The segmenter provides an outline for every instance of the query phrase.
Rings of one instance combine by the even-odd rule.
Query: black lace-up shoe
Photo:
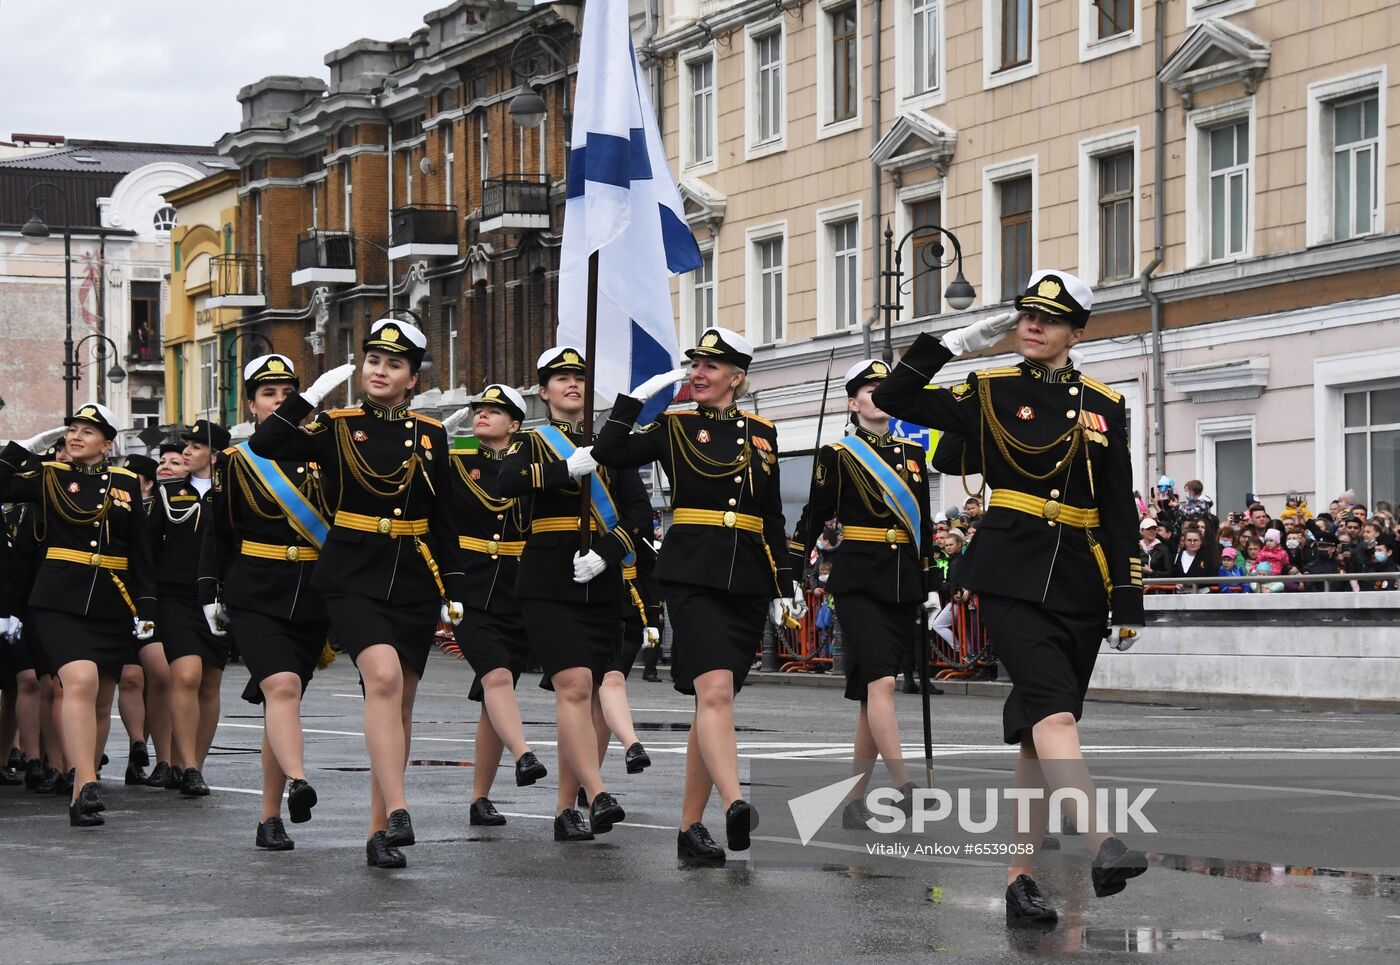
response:
[[[556,817],[554,824],[554,840],[564,842],[586,841],[593,840],[595,836],[585,823],[581,813],[575,809],[567,809]]]
[[[699,822],[694,822],[688,829],[678,832],[677,845],[677,858],[688,863],[722,865],[726,862],[726,852],[717,845],[707,828]]]
[[[289,851],[294,849],[294,841],[287,836],[285,826],[280,816],[272,816],[259,824],[256,831],[255,844],[257,848],[272,851]]]
[[[367,840],[366,849],[367,866],[384,869],[392,869],[403,868],[407,866],[406,858],[399,849],[387,844],[385,832],[379,831]]]
[[[1017,924],[1044,925],[1056,923],[1059,915],[1045,900],[1034,880],[1027,875],[1021,874],[1007,887],[1005,896],[1007,924]]]
[[[1092,866],[1092,882],[1096,897],[1108,897],[1124,890],[1128,880],[1144,873],[1147,868],[1146,854],[1128,848],[1121,840],[1115,837],[1109,837],[1102,844]]]
[[[469,810],[469,824],[473,826],[501,826],[506,824],[507,820],[495,807],[488,797],[481,797],[471,803]]]
[[[515,762],[515,776],[517,786],[531,786],[541,779],[548,775],[548,770],[538,759],[534,752],[528,750]]]

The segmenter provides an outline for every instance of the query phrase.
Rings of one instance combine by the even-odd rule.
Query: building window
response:
[[[859,223],[853,218],[827,225],[831,246],[833,290],[833,319],[837,329],[853,328],[856,324],[859,308]]]
[[[939,8],[942,0],[912,0],[912,6],[913,88],[910,94],[922,94],[939,88]]]
[[[913,317],[921,318],[939,314],[941,307],[941,279],[940,256],[932,249],[945,243],[937,231],[923,231],[912,236],[907,275],[911,289]],[[934,197],[909,204],[908,210],[912,228],[941,224],[941,198]]]
[[[130,301],[130,329],[129,358],[139,362],[159,362],[161,357],[160,301],[161,297],[160,284],[155,282],[132,282]]]
[[[262,281],[263,263],[263,208],[261,191],[253,193],[253,198],[255,218],[255,251],[256,257],[254,265],[256,288],[259,292],[263,291]]]
[[[831,67],[831,98],[829,106],[829,122],[833,123],[854,118],[857,112],[859,66],[857,28],[857,8],[854,3],[832,11],[828,14],[831,37],[832,62]]]
[[[320,185],[314,183],[309,186],[310,216],[310,228],[317,228],[319,224],[319,195]]]
[[[785,253],[785,237],[783,225],[751,230],[749,234],[749,292],[748,303],[756,317],[757,338],[749,336],[761,344],[779,342],[784,338],[786,314]]]
[[[456,304],[444,303],[441,307],[441,314],[446,343],[447,367],[445,386],[448,390],[457,386],[457,351],[458,333],[456,311]]]
[[[538,172],[547,175],[549,170],[548,163],[548,117],[542,119],[538,129]]]
[[[1377,219],[1377,195],[1379,132],[1379,100],[1375,92],[1365,96],[1335,104],[1331,109],[1333,124],[1333,156],[1332,160],[1334,241],[1374,232]]]
[[[1032,197],[1032,177],[1022,176],[997,183],[998,197],[1000,207],[1001,301],[1009,301],[1023,292],[1031,274],[1033,222]]]
[[[782,135],[784,91],[783,87],[782,32],[778,30],[753,39],[756,74],[754,112],[754,133],[756,143],[763,144],[779,139]]]
[[[692,294],[691,303],[693,318],[694,336],[697,342],[705,330],[715,324],[715,299],[714,254],[712,250],[702,252],[702,262],[700,267],[691,273]]]
[[[210,413],[216,408],[216,341],[212,339],[199,342],[199,409],[205,413]]]
[[[484,112],[478,115],[479,129],[479,167],[481,184],[485,184],[489,176],[489,133],[486,114]]]
[[[140,430],[148,428],[158,428],[161,424],[161,398],[145,398],[133,397],[131,401],[131,417],[133,430]]]
[[[688,129],[688,164],[695,165],[711,162],[714,157],[714,118],[715,96],[713,55],[689,62],[686,67],[690,87]]]
[[[413,203],[414,170],[413,149],[403,152],[404,162],[404,191],[405,205],[410,207]]]
[[[176,210],[173,206],[167,205],[157,210],[153,217],[153,227],[157,232],[168,233],[173,229],[176,223]]]
[[[1006,69],[1029,63],[1031,59],[1033,21],[1032,20],[1033,0],[1001,0],[1001,32],[1000,69]]]
[[[1211,129],[1206,132],[1209,170],[1210,260],[1216,260],[1246,253],[1247,238],[1249,183],[1249,124],[1246,119]]]
[[[1134,264],[1133,198],[1134,194],[1134,156],[1131,150],[1102,156],[1097,159],[1099,172],[1098,200],[1099,226],[1099,281],[1121,280],[1132,276]]]
[[[443,203],[449,205],[453,204],[453,181],[455,161],[454,126],[449,120],[440,127],[443,140],[444,161],[443,166]]]
[[[1094,0],[1094,4],[1097,9],[1097,36],[1100,40],[1130,32],[1134,29],[1134,16],[1135,0]]]
[[[343,343],[342,347],[344,362],[353,365],[355,361],[355,339],[353,329],[348,328],[342,332]],[[353,377],[346,381],[345,396],[345,404],[348,406],[353,404],[353,386],[357,380]]]
[[[353,189],[350,163],[348,159],[342,166],[343,178],[343,213],[344,231],[352,231],[352,201]]]
[[[1343,398],[1345,471],[1345,487],[1355,490],[1358,503],[1369,506],[1376,500],[1395,501],[1400,495],[1400,387],[1391,387],[1345,392]]]

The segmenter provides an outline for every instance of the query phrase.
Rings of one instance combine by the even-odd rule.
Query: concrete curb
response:
[[[1393,701],[1271,695],[1129,690],[1091,687],[1086,698],[1091,701],[1166,706],[1189,709],[1234,710],[1283,710],[1287,711],[1400,714],[1400,701]],[[780,686],[844,687],[844,676],[830,673],[767,673],[754,671],[749,674],[746,682]],[[1011,689],[1008,681],[970,681],[950,680],[937,682],[946,694],[1005,698]]]

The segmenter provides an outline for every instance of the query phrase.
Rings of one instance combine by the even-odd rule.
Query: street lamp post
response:
[[[65,273],[65,330],[64,349],[65,419],[74,412],[74,390],[77,380],[72,332],[72,276],[71,233],[72,223],[70,203],[67,193],[51,180],[35,183],[26,193],[25,200],[30,209],[30,217],[21,229],[21,235],[30,238],[49,238],[50,231],[44,217],[48,201],[41,197],[35,200],[36,193],[45,188],[57,193],[63,200],[63,230]]]
[[[223,415],[223,392],[227,390],[227,385],[233,385],[242,380],[230,378],[224,383],[224,363],[231,364],[236,373],[239,355],[239,345],[245,339],[261,342],[266,348],[266,355],[275,352],[274,345],[266,335],[252,330],[245,330],[234,335],[229,346],[230,355],[228,359],[222,360],[216,367],[216,377],[215,398],[221,420]],[[215,336],[216,351],[222,353],[222,331]]]
[[[81,363],[77,360],[84,343],[96,340],[90,351],[93,363],[106,362],[109,358],[113,360],[113,364],[105,373],[106,380],[115,385],[124,381],[127,374],[117,361],[120,353],[114,341],[108,336],[98,333],[92,333],[85,336],[72,346],[66,365],[71,367],[73,374],[72,385],[81,382]],[[70,400],[69,409],[73,408]]]
[[[923,273],[957,265],[956,275],[945,291],[944,297],[955,311],[962,311],[969,307],[976,298],[975,291],[963,274],[961,243],[952,232],[938,225],[918,225],[910,229],[896,244],[893,239],[893,232],[887,223],[884,233],[884,267],[880,274],[883,282],[883,297],[881,307],[884,316],[883,357],[886,364],[893,364],[892,327],[894,318],[902,309],[901,297],[904,290],[902,263],[903,246],[915,235],[933,233],[946,237],[953,248],[953,255],[945,260],[943,243],[938,242],[925,246],[921,258],[924,263],[922,267],[916,266],[909,279],[910,286]]]
[[[529,82],[529,78],[540,75],[542,62],[564,72],[564,95],[563,128],[565,175],[567,179],[570,157],[572,111],[569,96],[568,62],[557,45],[546,35],[532,32],[520,38],[513,47],[509,56],[512,73],[520,83],[520,89],[512,98],[508,106],[508,112],[514,122],[523,128],[536,128],[542,123],[547,113],[547,104]]]

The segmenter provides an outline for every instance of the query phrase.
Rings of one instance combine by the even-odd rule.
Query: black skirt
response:
[[[167,661],[173,664],[177,659],[187,656],[199,656],[205,664],[223,670],[228,662],[229,646],[226,638],[216,637],[210,630],[196,595],[174,591],[167,585],[161,585],[158,589],[159,594],[156,632],[163,644]]]
[[[511,673],[514,686],[527,665],[530,649],[527,632],[519,614],[499,614],[466,607],[463,620],[454,628],[454,636],[461,651],[475,673],[468,695],[470,700],[481,702],[484,696],[481,678],[497,669],[508,669]]]
[[[404,604],[396,604],[354,595],[325,593],[324,602],[340,648],[354,659],[368,647],[381,644],[390,644],[397,650],[402,667],[422,678],[434,640],[440,608],[436,601],[421,601]]]
[[[699,676],[712,670],[729,670],[733,674],[735,694],[739,692],[762,644],[763,626],[772,597],[768,595],[740,595],[716,588],[662,581],[661,588],[673,634],[672,655],[672,675],[675,689],[683,694],[695,695],[694,681]]]
[[[627,678],[644,643],[644,626],[639,613],[634,606],[629,605],[622,621],[622,637],[617,657],[608,670],[622,673]]]
[[[312,677],[326,641],[327,624],[323,621],[299,623],[283,620],[259,612],[237,608],[229,608],[230,633],[250,674],[250,683],[243,693],[244,699],[257,705],[264,702],[260,686],[263,680],[277,673],[295,673],[301,678],[303,694]]]
[[[562,603],[550,600],[532,599],[524,602],[523,615],[528,632],[533,655],[544,669],[540,685],[544,689],[553,691],[552,677],[561,671],[585,666],[592,673],[594,685],[598,686],[615,659],[620,642],[621,624],[617,602],[587,603],[576,602]]]
[[[836,618],[842,629],[846,667],[845,698],[862,702],[866,701],[868,684],[885,677],[893,677],[902,672],[912,655],[916,639],[918,602],[896,603],[878,601],[867,595],[848,591],[834,596]]]
[[[118,680],[133,640],[133,621],[126,615],[105,619],[94,616],[85,616],[33,606],[24,632],[28,634],[31,626],[38,631],[49,673],[55,677],[64,665],[73,661],[88,660],[97,664],[100,675]]]
[[[979,606],[992,648],[1014,684],[1003,709],[1004,742],[1016,745],[1029,736],[1034,725],[1052,714],[1070,712],[1077,721],[1082,716],[1084,699],[1105,632],[1107,615],[1104,610],[1086,613],[1067,613],[1045,610],[1039,604],[983,593],[979,595]]]

